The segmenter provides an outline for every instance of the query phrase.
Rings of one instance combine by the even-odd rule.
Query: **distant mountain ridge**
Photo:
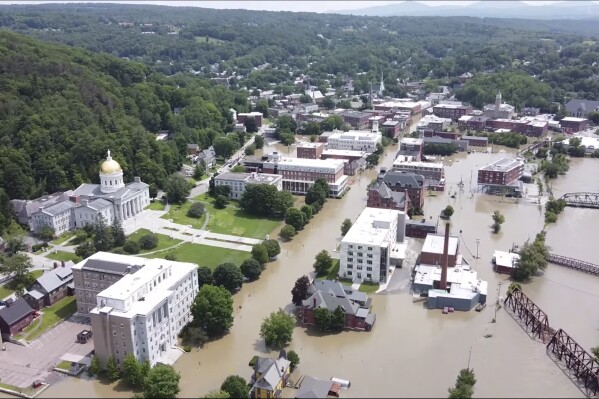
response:
[[[451,5],[430,6],[416,1],[404,1],[397,4],[391,4],[354,10],[336,11],[330,11],[346,15],[385,16],[460,16],[484,18],[508,18],[531,19],[599,19],[599,4],[591,1],[564,1],[552,4],[536,5],[527,4],[521,1],[490,1],[484,0],[467,6]]]

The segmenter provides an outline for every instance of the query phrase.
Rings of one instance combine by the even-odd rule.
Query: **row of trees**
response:
[[[77,232],[73,243],[79,243],[74,253],[81,258],[86,258],[99,251],[109,251],[115,248],[123,247],[127,240],[121,223],[119,219],[114,220],[112,226],[107,226],[106,222],[100,214],[95,223],[86,225],[84,228]]]
[[[531,243],[527,241],[519,250],[520,259],[517,260],[512,277],[517,281],[527,281],[539,271],[545,270],[548,263],[549,249],[545,243],[546,231],[542,231],[536,235],[535,240]]]
[[[284,218],[287,212],[293,205],[294,200],[292,194],[286,190],[278,191],[275,186],[264,184],[252,184],[247,186],[239,201],[239,207],[251,215],[281,219]]]
[[[545,205],[545,223],[552,223],[556,222],[559,214],[565,209],[566,205],[566,200],[560,199],[550,198]]]
[[[137,360],[133,353],[128,353],[123,360],[122,368],[119,367],[115,359],[111,357],[107,360],[106,367],[102,367],[97,357],[93,355],[88,373],[91,375],[99,375],[107,378],[112,381],[116,381],[122,378],[129,387],[133,389],[143,389],[143,398],[175,398],[180,391],[179,383],[180,381],[180,374],[174,370],[172,366],[161,364],[160,363],[151,368],[148,360],[141,362]]]
[[[297,233],[297,231],[301,230],[309,223],[310,219],[320,211],[327,200],[329,195],[329,187],[327,181],[321,178],[316,180],[314,184],[309,188],[304,199],[305,203],[300,209],[291,207],[287,209],[285,216],[285,224],[280,233],[281,237],[288,240],[292,239]]]

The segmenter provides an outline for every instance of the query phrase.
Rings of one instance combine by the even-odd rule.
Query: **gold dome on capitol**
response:
[[[101,173],[106,174],[117,173],[122,172],[121,166],[120,165],[117,161],[113,160],[111,156],[110,155],[110,150],[107,151],[107,156],[106,160],[102,163],[100,170]]]

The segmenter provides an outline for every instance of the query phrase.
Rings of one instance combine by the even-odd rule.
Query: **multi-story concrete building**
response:
[[[473,115],[465,115],[460,117],[458,121],[458,126],[463,129],[470,129],[478,131],[483,131],[486,129],[486,125],[489,118],[485,116],[477,115],[479,116]]]
[[[423,107],[423,103],[413,101],[412,99],[396,99],[398,100],[388,101],[382,102],[374,105],[374,110],[387,111],[405,111],[409,112],[413,116],[420,116],[422,109],[427,107]]]
[[[39,207],[39,210],[31,215],[31,225],[34,232],[39,233],[45,226],[53,229],[55,235],[59,236],[65,232],[74,229],[73,210],[76,204],[68,200],[44,208]]]
[[[256,127],[260,128],[262,126],[263,120],[263,114],[260,112],[253,112],[249,113],[242,113],[236,114],[237,123],[241,124],[245,124],[246,120],[249,119],[254,119],[256,123]]]
[[[328,137],[327,146],[328,149],[346,150],[363,151],[371,153],[377,150],[377,145],[381,143],[382,139],[382,135],[378,130],[378,125],[376,121],[375,122],[371,132],[365,131],[359,131],[351,130],[347,132],[335,132]]]
[[[160,259],[144,259],[145,265],[134,274],[128,274],[97,295],[97,305],[90,313],[95,355],[103,366],[112,356],[120,367],[126,355],[132,353],[140,361],[148,360],[152,366],[157,363],[172,364],[183,353],[176,347],[178,333],[193,319],[190,310],[198,290],[197,265]]]
[[[328,182],[330,195],[334,197],[341,197],[348,188],[348,179],[344,172],[344,165],[345,161],[336,159],[328,159],[324,160],[320,159],[286,158],[275,152],[261,157],[246,157],[242,162],[247,172],[255,172],[282,175],[283,190],[289,191],[295,194],[306,194],[308,190],[314,183],[318,179],[324,179]]]
[[[349,231],[343,238],[341,242],[340,255],[341,253],[339,276],[343,278],[349,278],[355,281],[371,281],[377,283],[386,283],[389,277],[392,264],[401,264],[405,255],[405,243],[404,245],[406,216],[404,212],[390,209],[383,209],[366,207],[354,223]]]
[[[524,168],[524,162],[520,159],[502,158],[478,170],[478,184],[481,185],[509,186],[514,184],[522,175]]]
[[[214,177],[214,182],[215,186],[226,186],[230,187],[229,198],[236,200],[239,200],[245,191],[247,185],[254,184],[267,184],[276,187],[279,192],[284,188],[282,183],[283,177],[275,174],[266,174],[253,172],[247,173],[241,173],[225,172]]]
[[[383,134],[389,138],[394,139],[398,137],[401,132],[406,126],[406,120],[395,120],[391,119],[393,120],[388,120],[382,123]]]
[[[396,160],[393,164],[393,169],[399,171],[409,173],[413,173],[422,175],[426,179],[440,181],[444,179],[444,167],[442,163],[416,162],[403,162]]]
[[[324,150],[324,143],[317,142],[313,143],[298,143],[297,148],[297,158],[316,159],[320,158]]]
[[[421,118],[417,125],[416,131],[421,132],[427,130],[435,130],[442,131],[446,129],[450,126],[452,120],[449,118],[441,118],[434,115],[426,115]]]
[[[369,123],[369,118],[372,116],[368,113],[362,112],[354,110],[340,110],[337,114],[341,116],[344,122],[350,125],[355,129],[362,129],[367,127]]]
[[[515,112],[515,107],[508,104],[502,103],[502,97],[500,91],[496,97],[495,104],[485,105],[483,109],[484,115],[488,117],[494,119],[510,119],[514,116]]]
[[[102,252],[99,252],[71,267],[75,292],[77,307],[77,313],[87,315],[97,304],[96,295],[118,281],[124,276],[128,274],[133,274],[143,267],[146,262],[145,258],[114,254]]]

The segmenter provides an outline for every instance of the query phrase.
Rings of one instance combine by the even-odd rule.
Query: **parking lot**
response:
[[[0,352],[0,378],[3,383],[24,388],[29,387],[36,380],[46,381],[52,374],[54,368],[64,354],[69,353],[81,355],[88,355],[93,349],[93,339],[84,344],[76,343],[76,335],[84,329],[90,329],[89,317],[73,316],[46,332],[27,347],[7,342],[3,344],[7,349]]]

